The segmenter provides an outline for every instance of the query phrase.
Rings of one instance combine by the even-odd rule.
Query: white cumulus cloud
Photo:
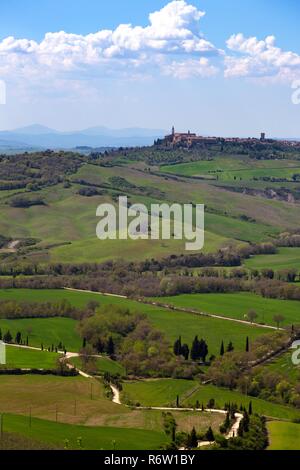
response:
[[[263,40],[259,40],[255,37],[246,38],[242,33],[231,36],[227,41],[227,48],[235,55],[226,55],[225,60],[225,77],[258,77],[269,78],[277,80],[292,80],[295,76],[299,76],[300,70],[300,55],[290,51],[285,51],[276,45],[276,38],[273,36],[268,36]]]
[[[64,76],[71,73],[75,77],[91,76],[95,77],[108,76],[112,74],[128,76],[146,73],[168,73],[180,78],[196,75],[200,76],[217,72],[216,67],[209,62],[223,53],[202,36],[200,29],[200,21],[206,13],[182,0],[174,0],[158,11],[149,14],[149,24],[145,27],[121,24],[114,30],[103,30],[86,35],[72,34],[63,31],[57,32],[48,32],[40,43],[29,39],[17,39],[13,37],[9,37],[0,42],[0,75],[22,76],[28,78],[42,76],[46,79],[55,76]]]

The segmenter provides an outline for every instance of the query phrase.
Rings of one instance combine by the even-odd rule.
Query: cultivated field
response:
[[[300,323],[300,301],[295,301],[283,300],[264,298],[255,294],[246,292],[239,293],[217,294],[196,294],[180,295],[172,297],[168,297],[156,298],[155,300],[162,303],[199,311],[203,312],[241,320],[247,320],[246,316],[249,310],[256,310],[257,316],[256,322],[264,323],[272,326],[276,326],[273,317],[277,314],[282,314],[285,318],[283,324],[288,325]]]

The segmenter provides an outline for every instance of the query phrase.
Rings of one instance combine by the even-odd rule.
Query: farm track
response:
[[[157,307],[164,308],[169,310],[182,312],[200,316],[222,320],[230,321],[254,327],[258,327],[278,331],[283,331],[284,329],[269,325],[264,325],[257,323],[252,323],[246,320],[240,320],[235,318],[212,314],[207,313],[196,310],[180,307],[176,307],[172,305],[168,304],[162,304],[155,302],[151,302],[141,298],[131,298],[127,296],[116,294],[101,292],[97,292],[88,290],[84,290],[72,288],[63,288],[66,290],[76,292],[95,294],[112,297],[121,298],[128,300],[132,300],[147,305],[151,305]]]

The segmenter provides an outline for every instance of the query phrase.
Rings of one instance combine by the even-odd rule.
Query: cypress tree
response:
[[[196,336],[193,342],[191,350],[191,359],[194,361],[198,360],[200,358],[199,353],[199,343],[198,336]]]
[[[107,349],[106,347],[108,355],[112,356],[114,354],[115,350],[115,348],[113,340],[111,336],[110,335],[107,345]]]
[[[4,335],[3,340],[6,343],[11,343],[13,338],[12,337],[12,336],[9,330],[8,330],[6,334]]]
[[[21,344],[21,333],[19,332],[18,331],[16,335],[15,342],[17,344]]]
[[[189,352],[189,348],[187,344],[184,344],[181,348],[181,355],[186,359],[184,360],[188,360],[190,351]]]
[[[215,437],[212,429],[211,426],[210,426],[206,434],[206,437],[207,441],[212,442],[215,440]]]
[[[224,341],[222,341],[220,351],[220,355],[223,356],[225,352],[224,343]]]
[[[250,401],[249,405],[248,414],[250,415],[254,414],[253,413],[252,401]]]
[[[179,356],[183,353],[182,352],[181,337],[178,337],[180,338],[176,340],[174,344],[173,350],[175,355],[178,356]]]
[[[246,342],[246,352],[249,352],[249,338],[247,335]]]
[[[190,449],[197,448],[198,444],[198,440],[196,431],[194,427],[193,428],[191,432],[188,437],[187,442],[187,447]]]

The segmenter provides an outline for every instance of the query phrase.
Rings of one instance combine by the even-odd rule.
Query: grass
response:
[[[97,427],[79,426],[59,423],[33,418],[31,420],[31,426],[29,426],[29,421],[28,417],[12,415],[5,415],[3,424],[5,432],[10,432],[17,433],[31,439],[37,439],[41,442],[64,447],[66,440],[68,441],[68,448],[78,450],[82,449],[87,450],[156,450],[168,440],[165,434],[161,432],[136,429],[127,429],[112,427]],[[81,445],[77,444],[80,440]]]
[[[300,424],[279,422],[274,421],[268,423],[269,441],[270,441],[269,450],[300,450]]]
[[[99,381],[87,379],[81,377],[69,378],[46,376],[0,376],[0,413],[5,412],[24,416],[28,419],[30,409],[33,417],[56,422],[56,408],[58,422],[63,423],[77,425],[141,429],[152,431],[163,431],[163,425],[162,412],[154,410],[133,410],[121,405],[116,405],[105,396],[103,385]],[[218,428],[220,421],[217,417],[191,412],[173,412],[174,416],[178,425],[178,430],[190,430],[192,422],[199,431],[206,430],[211,424],[214,429]],[[93,398],[91,401],[91,384],[93,384]]]
[[[224,316],[241,320],[245,320],[245,316],[251,309],[255,310],[258,316],[256,322],[266,323],[273,326],[277,326],[273,319],[274,315],[281,314],[286,318],[283,324],[288,325],[295,323],[300,323],[300,315],[299,311],[300,305],[300,301],[293,301],[264,298],[256,294],[245,292],[241,293],[215,294],[187,294],[170,297],[154,298],[154,300],[167,304],[185,308],[216,315]]]
[[[45,351],[38,351],[10,346],[6,346],[6,366],[14,368],[22,368],[51,369],[55,369],[59,355],[54,353],[50,353]]]
[[[100,358],[96,358],[95,363],[97,369],[97,373],[102,374],[106,372],[108,372],[113,375],[118,375],[116,374],[122,375],[120,376],[126,375],[126,371],[124,367],[119,363],[110,359],[110,358],[106,357],[102,357]],[[81,358],[79,357],[74,357],[69,360],[72,364],[79,368],[83,370],[84,369]]]
[[[9,195],[0,201],[0,232],[15,239],[33,237],[42,240],[35,249],[22,256],[22,261],[39,262],[45,263],[50,261],[69,262],[101,261],[122,257],[125,250],[129,259],[142,259],[152,257],[159,257],[174,253],[184,252],[183,242],[173,240],[166,242],[139,241],[135,243],[115,241],[100,242],[96,237],[95,233],[97,221],[96,209],[100,203],[112,202],[111,196],[113,188],[106,188],[106,194],[89,198],[78,195],[79,184],[73,183],[70,188],[64,188],[62,184],[40,190],[36,193],[46,202],[46,206],[37,206],[26,209],[13,208],[4,202],[9,201]],[[127,167],[102,168],[92,165],[84,165],[72,179],[82,178],[92,183],[108,185],[110,176],[121,176],[138,186],[154,191],[152,196],[129,194],[132,202],[159,202],[155,197],[157,190],[164,191],[163,202],[194,203],[204,202],[209,209],[206,218],[206,251],[213,251],[229,243],[244,241],[261,241],[281,231],[296,228],[300,211],[298,206],[281,201],[273,201],[225,190],[215,183],[192,180],[188,184],[184,181],[175,181]],[[239,170],[262,172],[270,173],[271,165],[275,166],[282,177],[282,171],[292,172],[296,170],[290,168],[292,162],[286,161],[266,162],[249,161],[242,157],[219,158],[212,162],[195,162],[190,165],[205,165],[201,172],[215,171],[219,168],[227,170],[230,178],[234,169],[238,175],[243,173]],[[255,223],[243,222],[240,218],[245,215],[255,220]],[[65,244],[59,247],[50,247],[54,244]]]
[[[77,241],[73,241],[71,245],[56,247],[51,250],[51,260],[54,262],[75,263],[83,263],[88,260],[99,263],[114,259],[122,259],[125,252],[127,261],[141,260],[146,258],[160,258],[168,256],[175,252],[181,253],[185,252],[185,240],[130,240],[98,240],[95,235],[93,238],[85,239]],[[227,241],[225,237],[217,234],[206,232],[205,237],[205,241],[204,252],[213,252],[218,250]]]
[[[21,450],[57,450],[60,448],[55,446],[50,446],[45,443],[42,443],[37,440],[31,439],[25,436],[21,436],[17,434],[4,432],[1,437],[0,442],[0,451],[7,450],[12,450],[16,451]]]
[[[246,260],[244,264],[247,268],[260,270],[266,267],[270,268],[276,271],[286,269],[296,269],[299,273],[300,259],[300,248],[280,248],[276,254],[272,255],[258,255]]]
[[[190,405],[194,406],[197,401],[201,404],[207,405],[208,401],[211,399],[215,399],[215,408],[223,409],[225,404],[229,402],[233,403],[237,403],[238,406],[242,405],[248,408],[249,403],[251,400],[253,407],[253,412],[270,417],[281,419],[291,420],[300,418],[300,410],[290,407],[278,404],[272,403],[268,401],[253,397],[247,396],[239,392],[221,388],[211,385],[201,385],[197,391],[186,399],[182,404],[186,406]]]
[[[298,384],[300,377],[300,366],[297,366],[292,363],[292,353],[296,350],[292,350],[274,359],[269,363],[264,366],[265,370],[267,367],[268,371],[277,372],[283,375],[290,382],[294,383],[295,385]]]
[[[294,174],[300,172],[299,162],[286,160],[270,161],[258,161],[243,157],[236,158],[219,156],[211,161],[200,161],[189,163],[185,163],[174,165],[161,166],[160,169],[163,172],[185,176],[208,177],[223,181],[227,181],[240,179],[245,180],[251,180],[255,178],[270,177],[291,179]]]
[[[57,418],[59,422],[74,424],[91,425],[102,425],[106,417],[125,414],[127,416],[129,411],[126,407],[115,405],[111,400],[106,397],[104,386],[98,380],[85,378],[80,376],[75,377],[45,376],[34,375],[16,376],[6,376],[0,376],[0,412],[4,412],[23,415],[28,415],[30,409],[33,417],[53,421]]]
[[[82,345],[82,342],[76,329],[77,325],[77,321],[66,318],[35,318],[33,319],[26,319],[10,320],[0,319],[0,326],[3,335],[9,329],[14,339],[18,331],[21,332],[24,341],[28,335],[29,345],[30,346],[41,348],[41,343],[43,343],[45,350],[53,344],[55,348],[60,342],[65,346],[68,351],[78,351]],[[22,292],[15,291],[17,300],[30,300],[34,301],[35,295],[32,294],[28,296],[25,293],[23,289]],[[8,298],[12,298],[11,292],[9,295],[9,291],[2,292],[0,295],[0,299]],[[36,290],[37,294],[36,301],[42,301],[42,292]],[[53,303],[55,300],[55,296],[52,296]],[[46,300],[47,296],[43,299]]]
[[[86,293],[62,290],[41,290],[11,289],[9,290],[0,290],[0,298],[33,301],[37,302],[46,301],[58,301],[64,299],[68,300],[72,304],[82,308],[91,300],[96,300],[102,305],[117,305],[126,307],[133,311],[137,311],[146,314],[155,327],[164,332],[166,336],[172,344],[181,334],[183,341],[191,344],[196,335],[205,338],[209,347],[209,354],[214,354],[218,356],[222,339],[226,342],[232,341],[236,349],[244,349],[247,335],[252,340],[261,334],[265,334],[267,330],[261,327],[257,327],[184,313],[180,312],[176,312],[166,309],[140,303],[135,301],[90,293]],[[77,350],[81,347],[81,343],[77,336],[76,344],[68,341],[64,338],[62,329],[60,331],[67,348],[73,347],[74,351],[77,343]],[[29,321],[32,326],[38,320]],[[42,331],[39,324],[39,338]],[[46,329],[45,335],[49,334],[49,328]],[[52,335],[55,331],[54,327]],[[22,320],[15,320],[18,322]],[[57,319],[59,325],[59,319]]]
[[[142,381],[132,382],[125,382],[123,385],[122,399],[135,404],[139,403],[142,406],[172,406],[176,400],[177,396],[181,397],[189,391],[194,389],[197,384],[195,381],[182,380],[178,379],[161,379],[159,380]]]

